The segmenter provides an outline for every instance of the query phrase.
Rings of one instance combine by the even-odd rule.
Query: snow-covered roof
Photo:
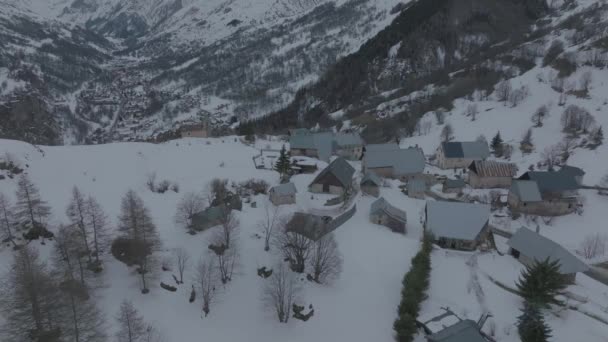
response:
[[[396,176],[423,172],[425,165],[425,158],[421,149],[417,148],[408,148],[406,149],[386,150],[376,151],[374,152],[366,151],[364,158],[366,168],[377,168],[392,167]]]
[[[372,203],[370,210],[370,214],[375,214],[379,212],[383,212],[392,217],[398,220],[405,222],[407,221],[407,216],[405,212],[393,206],[387,201],[382,197]]]
[[[296,193],[297,191],[295,186],[294,183],[289,182],[289,183],[282,184],[271,188],[270,191],[279,195],[291,195]]]
[[[449,238],[463,240],[474,240],[486,225],[489,219],[490,209],[490,205],[457,202],[439,201],[427,201],[426,208],[426,229],[437,238]]]
[[[290,139],[290,148],[295,149],[309,149],[316,150],[320,160],[328,160],[336,148],[348,146],[363,146],[363,141],[358,133],[342,133],[324,132],[312,133],[304,129],[293,130]]]
[[[475,321],[469,320],[463,320],[438,332],[427,337],[429,342],[487,342],[480,332],[478,326]]]
[[[427,187],[425,182],[423,180],[417,179],[412,179],[407,182],[407,191],[410,192],[422,192],[426,191]]]
[[[512,163],[499,162],[495,161],[475,161],[471,163],[468,169],[475,173],[481,177],[513,177],[516,175],[517,169],[516,165]]]
[[[557,260],[560,264],[560,272],[564,274],[570,274],[580,272],[584,272],[588,270],[588,266],[560,245],[555,242],[528,229],[522,227],[508,240],[507,244],[512,248],[518,251],[522,254],[537,261],[545,261],[547,258],[553,261]]]
[[[361,146],[363,145],[363,141],[358,133],[337,133],[334,138],[335,139],[335,143],[340,147],[349,146]]]
[[[579,185],[574,177],[567,172],[535,171],[529,171],[522,175],[519,179],[524,180],[531,180],[536,182],[541,193],[550,192],[559,192],[575,190],[579,189]]]
[[[444,185],[447,188],[462,188],[466,186],[466,184],[464,180],[462,179],[451,179],[449,178],[445,180]]]
[[[529,180],[514,180],[511,185],[510,191],[518,197],[520,201],[525,202],[538,202],[542,201],[542,197],[540,191],[536,182]]]
[[[560,168],[559,172],[561,172],[565,173],[574,177],[580,176],[584,176],[585,175],[585,171],[584,171],[580,168],[572,166],[566,165],[565,165]]]
[[[374,185],[379,186],[382,184],[381,178],[375,173],[371,171],[370,171],[365,174],[360,183],[361,185],[370,184]]]
[[[400,149],[398,144],[394,143],[387,143],[385,144],[369,144],[365,146],[366,153],[367,152],[378,152],[385,151],[398,150]]]
[[[476,158],[483,159],[487,158],[490,154],[489,149],[487,143],[478,141],[474,141],[472,142],[443,142],[442,146],[445,158]]]

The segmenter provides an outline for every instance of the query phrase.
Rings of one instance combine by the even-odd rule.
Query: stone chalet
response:
[[[272,203],[276,206],[288,204],[292,204],[296,203],[296,195],[297,191],[295,185],[291,182],[272,187],[269,191],[269,198]]]
[[[432,234],[435,243],[443,248],[447,248],[463,250],[474,250],[479,246],[486,241],[490,233],[488,224],[490,213],[490,205],[458,202],[440,201],[427,201],[425,212],[425,217],[424,228],[426,232]]]
[[[184,126],[180,127],[180,134],[182,138],[190,137],[197,138],[207,138],[211,135],[210,132],[209,122],[205,121],[201,123]]]
[[[405,234],[406,230],[407,216],[405,212],[393,206],[382,197],[372,203],[370,210],[370,222],[388,227],[394,232]]]
[[[404,181],[417,178],[422,179],[426,178],[423,173],[425,166],[425,158],[421,148],[414,148],[401,149],[395,144],[383,144],[381,145],[367,145],[362,161],[362,172],[367,173],[372,171],[381,177],[397,179]]]
[[[583,262],[560,245],[549,239],[531,230],[522,227],[508,240],[507,244],[510,248],[509,253],[515,258],[525,265],[532,265],[537,262],[541,262],[548,259],[552,261],[558,261],[560,266],[560,272],[569,283],[575,283],[576,273],[588,271],[589,267]]]
[[[337,195],[342,195],[350,189],[352,188],[353,177],[355,170],[347,161],[340,157],[332,162],[323,170],[318,174],[309,186],[309,191],[315,193],[325,193]]]
[[[488,145],[484,142],[475,141],[471,142],[442,142],[436,152],[437,165],[443,169],[467,168],[474,161],[484,160],[489,157],[490,153]]]
[[[362,156],[364,145],[363,141],[358,133],[311,132],[306,129],[297,129],[291,131],[289,140],[290,144],[290,152],[292,156],[305,156],[319,159],[325,161],[329,161],[330,157],[333,155],[352,160],[359,160]]]
[[[369,172],[365,174],[360,183],[360,188],[362,193],[376,197],[378,197],[380,192],[380,187],[382,184],[382,179],[373,172]]]
[[[468,177],[469,185],[473,188],[509,188],[513,178],[516,175],[517,169],[516,165],[512,163],[508,163],[493,161],[473,161],[468,168]]]
[[[526,172],[516,180],[514,180],[510,188],[508,199],[508,203],[512,211],[525,214],[547,216],[556,216],[565,215],[574,212],[578,205],[578,190],[580,186],[576,178],[567,170],[561,171],[542,171]]]

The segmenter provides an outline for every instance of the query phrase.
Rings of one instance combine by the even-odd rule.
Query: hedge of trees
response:
[[[400,342],[412,342],[417,331],[416,320],[420,309],[420,305],[427,297],[426,292],[430,283],[432,240],[429,236],[425,236],[421,249],[412,260],[412,266],[408,273],[404,276],[403,282],[402,297],[398,309],[398,317],[395,321],[393,327],[396,333],[396,340]]]

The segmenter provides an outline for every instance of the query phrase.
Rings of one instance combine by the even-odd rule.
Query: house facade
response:
[[[413,148],[401,149],[396,145],[396,149],[384,149],[382,150],[366,149],[362,161],[362,170],[364,173],[373,172],[384,178],[399,179],[403,181],[408,181],[411,179],[422,179],[426,181],[431,175],[424,175],[425,161],[424,154],[420,148]]]
[[[356,160],[360,159],[363,153],[364,143],[359,134],[355,133],[311,132],[305,129],[299,129],[290,131],[290,152],[292,156],[305,156],[315,158],[326,161],[328,161],[332,155],[338,156],[350,160]]]
[[[372,172],[368,172],[362,179],[360,183],[360,188],[363,193],[371,196],[378,197],[380,193],[380,187],[382,183],[381,178]]]
[[[587,271],[589,267],[560,245],[549,239],[537,233],[522,227],[508,240],[507,244],[510,248],[508,253],[525,265],[530,266],[548,259],[551,261],[558,261],[560,267],[559,271],[567,282],[571,284],[575,282],[577,273]]]
[[[394,232],[406,234],[406,230],[407,216],[405,212],[393,206],[382,197],[372,203],[370,210],[370,217],[369,215],[370,222],[387,227]]]
[[[424,226],[425,231],[433,236],[434,242],[442,248],[446,248],[471,251],[476,249],[488,239],[490,232],[488,222],[489,224],[490,206],[483,204],[478,204],[458,202],[436,201],[427,201]]]
[[[533,215],[550,216],[559,216],[569,214],[575,212],[579,204],[578,194],[578,190],[580,186],[576,180],[572,175],[565,172],[550,172],[527,172],[512,183],[508,197],[508,202],[510,209],[514,212]]]
[[[468,177],[469,185],[473,188],[509,188],[513,178],[516,175],[517,169],[516,165],[512,163],[508,163],[493,161],[473,161],[468,168]]]
[[[278,186],[272,187],[269,191],[269,198],[272,203],[276,206],[282,205],[295,204],[296,202],[296,195],[297,191],[295,185],[291,183],[282,184]]]
[[[467,168],[472,162],[477,161],[484,160],[489,157],[490,153],[488,145],[484,142],[474,141],[472,142],[445,142],[441,143],[436,152],[436,160],[438,167],[444,169]]]
[[[323,170],[319,173],[309,186],[309,191],[315,193],[324,193],[338,195],[342,195],[352,188],[352,180],[355,170],[345,159],[338,157]]]

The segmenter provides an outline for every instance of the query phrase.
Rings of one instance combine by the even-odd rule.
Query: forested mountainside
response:
[[[211,0],[104,1],[60,0],[1,0],[0,33],[3,37],[0,64],[0,116],[0,137],[19,139],[42,144],[89,143],[125,140],[146,140],[175,130],[184,124],[208,118],[217,128],[226,127],[232,122],[264,115],[287,105],[300,87],[314,81],[339,58],[355,51],[366,41],[389,24],[403,6],[400,0],[371,1],[367,0]]]
[[[520,48],[528,43],[545,39],[544,35],[551,33],[551,20],[538,20],[550,12],[548,6],[544,0],[527,1],[511,0],[421,0],[410,3],[390,25],[362,46],[359,51],[342,59],[328,70],[318,82],[301,90],[290,105],[268,117],[243,126],[243,130],[279,130],[286,127],[323,125],[329,126],[346,119],[366,131],[366,136],[374,140],[391,138],[400,134],[400,130],[411,133],[419,117],[426,112],[440,108],[450,109],[452,100],[479,90],[491,91],[495,83],[515,70],[523,72],[534,64],[534,56],[520,54]],[[387,117],[378,117],[378,105],[396,100],[392,107],[400,106]],[[574,6],[574,1],[562,6]]]

